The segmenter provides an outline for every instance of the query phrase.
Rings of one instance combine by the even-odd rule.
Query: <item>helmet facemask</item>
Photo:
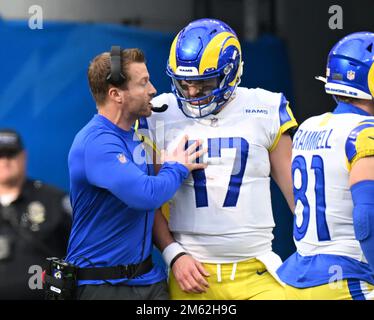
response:
[[[180,104],[180,106],[183,112],[187,117],[196,118],[201,118],[213,114],[221,108],[230,98],[239,84],[242,71],[242,62],[236,75],[231,74],[235,66],[232,62],[221,68],[214,76],[208,78],[204,77],[178,77],[170,74],[172,81],[172,90]],[[193,96],[189,94],[188,87],[193,87]],[[233,77],[236,84],[229,86],[232,79]]]

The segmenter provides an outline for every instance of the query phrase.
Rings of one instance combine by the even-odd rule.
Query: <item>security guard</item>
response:
[[[31,180],[26,178],[26,154],[20,137],[14,130],[0,130],[0,299],[43,299],[43,290],[41,290],[41,268],[44,264],[45,258],[49,256],[64,256],[66,252],[67,241],[71,226],[71,212],[69,199],[64,192],[53,187],[46,185],[39,181]]]

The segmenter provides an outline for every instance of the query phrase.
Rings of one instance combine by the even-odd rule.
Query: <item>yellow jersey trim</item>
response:
[[[348,168],[349,172],[351,170],[353,165],[360,159],[371,156],[374,156],[374,127],[370,127],[363,129],[358,135],[355,143],[356,153],[356,154],[351,161],[350,163],[346,157],[346,159],[348,164]]]

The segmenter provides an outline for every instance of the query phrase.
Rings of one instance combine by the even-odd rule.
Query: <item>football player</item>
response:
[[[374,156],[374,61],[374,33],[360,32],[349,35],[337,43],[330,52],[328,57],[326,78],[317,77],[325,82],[325,93],[333,95],[337,103],[335,111],[310,118],[301,124],[293,139],[292,164],[292,171],[294,182],[294,194],[296,205],[294,227],[294,236],[297,252],[287,259],[277,273],[287,285],[286,292],[289,299],[374,299]]]
[[[273,228],[274,224],[270,193],[270,174],[279,186],[292,210],[293,206],[291,167],[291,138],[287,131],[297,125],[284,95],[263,90],[238,87],[243,69],[241,46],[235,33],[229,26],[221,21],[212,19],[201,19],[192,22],[179,32],[171,46],[166,72],[172,81],[172,93],[162,94],[152,100],[154,107],[169,108],[164,112],[155,114],[148,120],[148,126],[158,146],[162,149],[171,150],[184,134],[188,136],[188,144],[201,139],[203,148],[207,148],[207,156],[199,160],[208,163],[208,169],[197,171],[189,176],[170,203],[170,215],[169,226],[174,238],[168,233],[165,219],[159,213],[155,219],[155,239],[162,251],[166,261],[173,272],[169,275],[170,295],[172,299],[285,299],[285,292],[275,272],[282,260],[272,251]]]

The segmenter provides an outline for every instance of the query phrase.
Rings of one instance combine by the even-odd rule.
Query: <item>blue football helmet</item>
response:
[[[229,26],[223,22],[215,19],[200,19],[190,23],[178,33],[172,44],[167,65],[167,74],[171,77],[172,83],[172,91],[175,95],[178,101],[178,105],[187,117],[198,118],[205,117],[219,110],[231,97],[240,82],[242,71],[242,58],[241,47],[235,32]],[[192,97],[186,92],[186,87],[190,84],[195,84],[199,89],[199,94]]]
[[[326,93],[338,96],[342,96],[368,100],[372,100],[374,96],[374,33],[366,32],[357,32],[347,36],[338,42],[329,53],[326,72],[326,78],[320,77],[316,78],[325,82],[325,89]]]

